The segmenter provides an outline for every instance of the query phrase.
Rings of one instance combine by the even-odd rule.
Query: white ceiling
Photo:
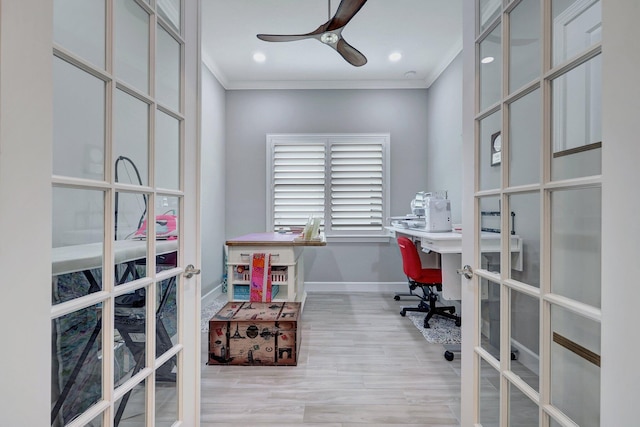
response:
[[[279,43],[261,41],[255,35],[259,33],[276,34],[301,34],[311,32],[329,19],[328,0],[202,0],[202,39],[203,59],[226,89],[389,88],[427,88],[462,49],[462,0],[369,0],[346,26],[342,34],[345,40],[367,57],[368,63],[361,67],[355,67],[346,62],[336,51],[314,39]],[[266,62],[254,63],[252,56],[256,51],[266,54]],[[393,52],[400,52],[403,58],[397,62],[390,62],[387,57]],[[335,13],[340,0],[331,0],[331,17]]]

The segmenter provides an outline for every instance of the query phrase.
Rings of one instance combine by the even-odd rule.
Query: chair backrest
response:
[[[410,278],[416,280],[419,278],[422,270],[422,265],[419,254],[412,240],[406,237],[397,237],[397,243],[400,249],[403,263],[403,269],[405,274]]]

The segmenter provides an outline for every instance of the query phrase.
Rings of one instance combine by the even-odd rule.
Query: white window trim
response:
[[[384,222],[390,215],[390,133],[347,133],[343,134],[331,133],[301,133],[299,134],[266,134],[266,216],[266,230],[273,230],[274,212],[273,206],[274,202],[273,193],[273,168],[274,146],[278,143],[299,143],[302,139],[311,142],[323,141],[326,145],[325,155],[329,162],[329,154],[330,141],[338,140],[342,142],[359,141],[371,139],[379,143],[382,139],[383,157],[383,182],[382,189],[383,197],[382,210],[382,227],[380,231],[359,233],[347,232],[342,233],[333,231],[326,235],[327,242],[389,242],[389,236],[384,227]],[[325,195],[325,213],[327,210],[328,200]],[[328,169],[328,163],[324,168]]]

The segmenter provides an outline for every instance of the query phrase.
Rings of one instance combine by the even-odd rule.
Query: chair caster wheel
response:
[[[396,295],[395,297],[394,295],[394,300],[396,301],[400,301],[400,296]]]
[[[461,325],[461,319],[456,319],[455,324],[455,326],[460,327]]]
[[[425,328],[429,329],[430,327],[427,321],[424,321],[424,325],[423,323],[424,328]]]
[[[449,351],[445,351],[444,356],[444,358],[448,361],[452,361],[454,358],[454,353]]]
[[[406,311],[404,310],[403,309],[400,313],[401,316],[404,317],[406,316]]]
[[[513,361],[517,360],[517,354],[515,352],[511,352],[511,360]]]

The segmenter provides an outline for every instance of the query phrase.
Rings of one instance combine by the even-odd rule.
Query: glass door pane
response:
[[[581,53],[602,40],[602,9],[600,0],[552,0],[552,38],[553,66],[558,65]]]
[[[509,130],[510,134],[509,141],[509,186],[514,186],[539,183],[541,172],[540,166],[542,141],[541,91],[538,89],[516,100],[509,105]]]
[[[104,179],[105,115],[105,82],[62,59],[54,57],[53,62],[54,102],[53,137],[53,173],[57,175],[100,180]]]
[[[526,427],[539,427],[539,409],[538,405],[522,392],[515,385],[511,384],[509,386],[509,426]]]
[[[144,93],[149,93],[149,22],[150,18],[148,13],[133,0],[115,0],[115,72],[117,77]]]
[[[156,54],[156,98],[159,103],[175,111],[179,111],[180,107],[180,65],[181,57],[180,53],[181,47],[178,41],[173,38],[162,26],[157,25],[157,38],[158,50]]]
[[[499,427],[500,423],[500,374],[493,366],[480,357],[480,366],[479,373],[480,377],[479,386],[479,420],[483,427]]]
[[[515,236],[511,236],[510,242],[511,256],[511,278],[536,288],[540,287],[541,248],[540,225],[541,202],[539,193],[520,193],[509,196],[509,203],[510,209],[513,214]]]
[[[588,427],[595,427],[600,425],[600,324],[592,320],[585,318],[559,306],[551,305],[551,338],[552,342],[551,351],[551,403],[569,417],[578,425]]]
[[[540,59],[540,1],[534,1],[526,0],[519,3],[510,14],[509,49],[509,92],[511,93],[531,81],[539,78],[542,70]]]
[[[121,90],[117,90],[115,97],[114,138],[113,145],[113,160],[115,167],[115,181],[120,183],[143,186],[148,185],[149,109],[149,105],[135,97]]]
[[[480,292],[481,296],[480,307],[480,346],[497,359],[499,359],[500,343],[500,325],[501,321],[500,316],[500,307],[501,303],[500,284],[486,279],[482,279],[480,285]]]
[[[511,313],[510,338],[513,351],[517,350],[517,358],[510,361],[510,370],[517,375],[535,391],[539,391],[539,361],[540,357],[539,346],[539,337],[540,304],[538,298],[532,297],[522,292],[511,289],[510,294]]]
[[[553,262],[551,269],[551,288],[552,292],[595,307],[600,307],[601,299],[601,188],[587,188],[552,192],[551,202],[551,258]]]
[[[101,68],[105,69],[106,9],[105,0],[54,0],[54,41],[66,49]]]
[[[501,99],[502,87],[502,45],[501,41],[502,37],[502,26],[498,25],[480,44],[479,54],[480,91],[480,111],[496,103]]]
[[[166,189],[177,190],[181,187],[179,178],[180,170],[180,122],[173,117],[157,109],[156,120],[156,136],[155,159],[155,178],[157,187]]]
[[[497,111],[480,121],[479,151],[478,156],[480,162],[479,169],[479,189],[482,190],[496,189],[500,187],[501,179],[502,149],[502,136],[501,132],[502,122],[501,111]]]

